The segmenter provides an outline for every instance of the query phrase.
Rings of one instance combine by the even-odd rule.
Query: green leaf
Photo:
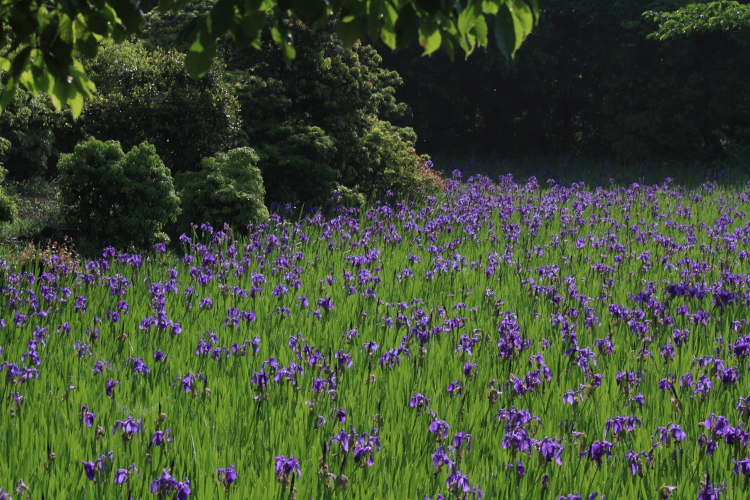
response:
[[[281,49],[284,60],[288,67],[291,67],[291,62],[296,56],[296,51],[293,45],[293,40],[291,35],[283,24],[283,21],[279,20],[272,30],[272,38]]]
[[[421,9],[427,12],[430,16],[434,16],[441,8],[441,4],[440,0],[415,0],[416,5]]]
[[[93,34],[88,34],[90,35],[77,39],[76,47],[79,52],[86,58],[93,59],[97,55],[98,51],[99,43],[96,38]]]
[[[399,11],[397,23],[395,25],[397,48],[402,49],[407,47],[412,44],[418,33],[418,26],[416,13],[410,4]]]
[[[535,21],[534,24],[538,24],[540,16],[540,12],[538,2],[538,0],[530,0],[531,2],[531,6],[532,12],[534,16]]]
[[[266,16],[266,12],[257,12],[251,15],[243,17],[240,22],[233,27],[233,35],[238,48],[241,49],[251,46],[260,50],[260,41],[262,28],[265,24]]]
[[[141,25],[145,22],[145,18],[140,10],[138,6],[139,2],[135,2],[130,0],[107,0],[114,9],[123,26],[124,26],[128,33],[134,33],[140,29]]]
[[[488,27],[485,19],[483,15],[479,15],[476,20],[473,32],[482,45],[487,45],[488,31]]]
[[[338,35],[345,47],[352,47],[356,41],[362,37],[366,32],[366,25],[363,19],[359,18],[351,22],[346,22],[346,23],[339,21],[336,24],[336,30]]]
[[[224,34],[229,28],[233,21],[235,13],[233,0],[219,0],[211,10],[207,20],[207,25],[209,28],[211,34],[216,38],[218,38]]]
[[[383,12],[383,24],[380,31],[380,38],[387,46],[393,50],[397,48],[396,30],[395,26],[398,19],[398,12],[394,6],[388,2],[385,2],[384,6],[385,8]]]
[[[425,49],[422,55],[428,55],[440,48],[441,42],[441,36],[439,28],[437,24],[427,20],[421,20],[419,27],[419,44]]]
[[[517,38],[516,43],[516,49],[518,49],[523,41],[531,32],[535,23],[533,11],[524,0],[512,0],[511,5],[511,11],[513,15]]]
[[[70,106],[73,119],[77,119],[80,115],[82,111],[84,102],[84,96],[80,93],[76,93],[67,99],[67,104]]]
[[[326,14],[327,4],[322,0],[292,0],[292,6],[297,17],[307,25],[311,25],[323,17],[327,17]]]
[[[465,36],[475,24],[477,15],[478,14],[475,8],[475,4],[471,2],[462,10],[458,17],[457,26],[460,34]]]
[[[190,47],[185,58],[185,68],[191,76],[198,78],[205,76],[212,64],[217,49],[216,40],[204,27],[198,34],[197,38]]]
[[[482,0],[482,12],[487,14],[494,15],[498,12],[499,8],[506,2],[503,0]]]
[[[494,19],[493,28],[495,39],[497,46],[500,51],[506,59],[511,59],[515,51],[516,41],[516,35],[513,16],[507,5],[502,5]]]

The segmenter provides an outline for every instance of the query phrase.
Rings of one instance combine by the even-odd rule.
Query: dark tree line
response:
[[[433,153],[517,156],[574,154],[588,157],[682,162],[706,162],[722,157],[728,145],[735,147],[750,144],[750,87],[746,85],[750,75],[750,32],[706,33],[666,41],[648,40],[647,35],[655,30],[656,24],[641,14],[648,10],[673,10],[690,2],[677,0],[547,0],[541,3],[541,22],[509,64],[497,50],[482,51],[452,63],[443,53],[421,58],[418,48],[393,53],[383,50],[383,66],[397,71],[404,81],[395,96],[412,108],[411,124],[418,136],[417,149]]]

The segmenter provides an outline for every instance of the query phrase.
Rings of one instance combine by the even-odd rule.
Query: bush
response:
[[[290,19],[284,20],[295,41],[296,56],[290,68],[286,66],[279,48],[272,39],[271,28],[280,11],[275,11],[268,18],[262,35],[260,51],[253,48],[237,50],[225,36],[218,45],[218,51],[225,61],[228,78],[235,84],[241,109],[242,126],[247,142],[259,155],[259,165],[266,185],[266,202],[325,204],[338,184],[353,191],[370,195],[396,186],[388,185],[389,176],[379,175],[384,171],[403,172],[403,168],[397,155],[378,154],[376,159],[368,151],[365,136],[382,122],[403,123],[408,112],[406,106],[397,102],[394,96],[400,79],[397,73],[380,68],[381,56],[371,47],[358,44],[346,49],[337,37],[334,23],[314,31],[301,22]],[[173,47],[185,51],[186,46],[179,36],[179,25],[206,13],[215,2],[211,0],[201,0],[190,4],[190,8],[179,15],[151,13],[144,31],[148,47]],[[413,131],[394,127],[389,141],[399,149],[414,150]],[[403,184],[411,175],[396,180]]]
[[[213,157],[202,159],[200,171],[179,174],[176,179],[180,189],[183,208],[180,227],[184,232],[189,232],[189,223],[199,223],[208,222],[217,227],[227,223],[238,229],[247,227],[248,223],[259,223],[267,220],[269,213],[263,203],[264,195],[263,179],[260,171],[256,166],[259,158],[252,149],[244,147],[231,150],[227,153],[218,153]]]
[[[397,127],[386,121],[375,121],[364,133],[362,139],[362,163],[356,171],[355,183],[369,188],[374,197],[389,190],[403,198],[413,198],[427,194],[433,194],[442,189],[442,181],[437,173],[430,168],[431,162],[427,163],[428,157],[418,157],[413,147],[417,137],[411,128]]]
[[[75,147],[74,153],[62,155],[58,167],[60,174],[59,180],[67,222],[92,244],[97,246],[112,245],[122,248],[131,247],[142,249],[150,248],[155,242],[169,240],[161,229],[170,221],[174,222],[179,212],[179,200],[175,193],[171,175],[157,154],[154,145],[147,143],[134,147],[126,155],[117,141],[104,142],[91,138]]]
[[[265,141],[258,143],[256,148],[260,161],[259,165],[264,180],[267,200],[295,202],[300,201],[319,205],[326,202],[333,188],[333,182],[339,177],[339,172],[330,166],[336,156],[335,140],[327,135],[319,127],[283,125],[268,129]]]
[[[80,120],[83,133],[104,140],[118,140],[127,150],[144,141],[153,144],[166,165],[173,172],[199,170],[200,159],[237,145],[239,134],[239,106],[231,86],[226,82],[222,65],[218,61],[205,77],[195,80],[184,70],[184,55],[174,50],[166,51],[159,49],[149,52],[139,43],[124,43],[120,45],[103,46],[94,60],[87,63],[87,69],[98,90],[95,98],[85,106]]]
[[[52,123],[54,119],[54,108],[46,95],[41,95],[34,97],[26,90],[19,88],[14,97],[0,115],[0,136],[7,141],[1,149],[0,154],[1,159],[8,171],[10,177],[14,179],[26,179],[47,174],[48,161],[53,155],[55,138],[52,128]]]
[[[0,222],[14,222],[17,216],[17,207],[14,201],[5,191],[1,186],[0,188]],[[0,184],[4,181],[7,172],[4,168],[0,167]],[[0,139],[0,151],[5,145],[6,147],[8,142]]]

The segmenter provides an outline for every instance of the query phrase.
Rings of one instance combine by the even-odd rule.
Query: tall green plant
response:
[[[163,232],[164,224],[175,221],[180,209],[170,173],[158,156],[155,147],[148,143],[142,143],[125,154],[117,141],[104,142],[91,138],[77,146],[72,154],[62,155],[59,165],[62,199],[68,223],[93,245],[144,248],[168,239]]]
[[[264,221],[270,216],[263,202],[265,192],[260,171],[256,166],[259,158],[252,149],[244,147],[231,150],[227,153],[218,153],[213,157],[202,159],[200,172],[189,172],[178,175],[177,180],[180,189],[183,208],[181,219],[181,231],[190,232],[188,224],[208,222],[219,228],[225,222],[238,229],[244,229],[250,223],[259,223]]]

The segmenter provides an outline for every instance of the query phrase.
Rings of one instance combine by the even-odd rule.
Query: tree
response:
[[[478,47],[487,46],[489,37],[487,17],[492,17],[495,42],[506,57],[512,57],[539,19],[537,0],[297,0],[219,0],[206,15],[198,16],[181,31],[191,43],[185,61],[188,72],[195,77],[203,76],[211,67],[217,47],[217,39],[228,32],[239,48],[260,47],[260,39],[267,15],[277,8],[315,29],[323,27],[336,20],[336,31],[346,46],[350,47],[363,36],[382,41],[393,50],[406,47],[417,39],[427,55],[441,48],[452,58],[459,49],[468,55]],[[10,102],[20,83],[33,94],[49,94],[57,110],[69,104],[74,118],[81,113],[84,99],[91,99],[95,88],[78,58],[96,56],[101,42],[107,38],[121,44],[129,35],[138,33],[145,21],[139,0],[29,0],[22,2],[14,0],[0,0],[0,28],[6,35],[0,39],[0,70],[7,73],[0,96],[0,111]],[[273,40],[282,50],[282,55],[288,64],[295,56],[294,40],[281,15],[273,29]],[[159,0],[158,10],[162,12],[180,12],[191,0]]]
[[[662,12],[648,11],[643,14],[659,23],[658,30],[648,36],[653,39],[664,40],[674,37],[719,30],[725,31],[750,27],[750,5],[741,4],[736,1],[723,0],[704,4],[698,3],[691,4],[672,12]]]

